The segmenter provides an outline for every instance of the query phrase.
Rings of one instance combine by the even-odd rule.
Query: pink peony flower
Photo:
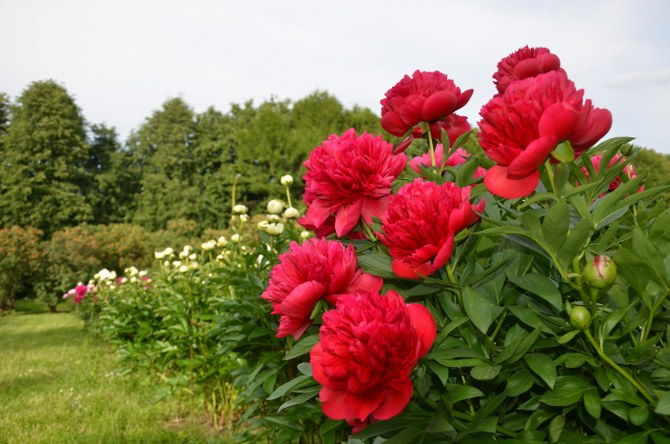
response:
[[[386,92],[385,98],[381,100],[382,110],[381,124],[384,129],[391,134],[399,137],[403,136],[421,122],[434,124],[446,118],[468,102],[473,93],[472,89],[463,92],[444,74],[438,71],[426,72],[416,70],[411,77],[406,75],[393,87]]]
[[[364,273],[358,266],[356,252],[353,245],[345,246],[339,242],[323,239],[313,238],[301,244],[291,243],[288,251],[279,256],[279,263],[271,271],[269,285],[261,297],[269,301],[273,307],[273,313],[280,316],[279,328],[276,337],[291,335],[298,339],[311,323],[310,316],[317,302],[322,299],[333,305],[337,303],[338,297],[342,294],[357,290],[379,291],[384,283],[380,278]]]
[[[476,212],[483,212],[485,205],[485,200],[474,206],[469,203],[470,187],[461,188],[450,182],[440,185],[417,178],[415,181],[404,186],[394,195],[387,212],[382,221],[382,233],[377,234],[380,240],[387,247],[392,258],[392,269],[396,275],[406,278],[418,278],[422,275],[428,276],[446,264],[452,254],[455,234],[476,222],[479,218]]]
[[[636,178],[637,174],[634,166],[630,164],[624,167],[623,172],[631,180]],[[591,161],[596,172],[598,172],[600,167],[600,163],[602,159],[602,155],[598,154],[591,157]],[[617,154],[607,163],[609,168],[617,163],[624,162],[627,158]],[[621,177],[617,177],[609,184],[609,192],[616,190],[623,181],[622,181]],[[587,168],[581,168],[587,179],[589,175]],[[644,186],[641,186],[636,192],[644,192]],[[604,192],[599,197],[605,196],[608,192]]]
[[[542,47],[532,48],[525,46],[507,56],[500,61],[497,66],[499,70],[493,75],[495,86],[501,95],[512,82],[535,76],[544,73],[556,70],[560,70],[560,59],[546,48]]]
[[[575,152],[575,156],[579,156],[608,132],[612,122],[611,113],[605,109],[594,108],[590,100],[583,101],[583,90],[577,90],[563,71],[558,70],[514,82],[506,89],[504,94],[493,98],[481,109],[480,134],[481,144],[488,156],[498,164],[487,171],[484,182],[489,192],[508,199],[523,197],[532,193],[539,182],[539,166],[546,160],[557,145],[566,140],[570,142]]]
[[[356,433],[374,420],[386,420],[398,415],[410,401],[413,393],[413,387],[410,376],[419,359],[428,352],[436,337],[436,323],[428,310],[421,304],[406,304],[402,297],[392,290],[381,296],[377,291],[358,291],[338,297],[337,308],[324,314],[319,336],[320,340],[310,352],[310,362],[312,366],[314,379],[323,386],[319,393],[322,409],[327,416],[336,420],[346,419]]]
[[[373,216],[381,218],[384,212],[390,196],[392,182],[402,171],[406,163],[406,156],[402,154],[393,154],[393,146],[380,137],[365,133],[357,136],[355,129],[350,129],[341,136],[333,135],[312,151],[309,158],[304,164],[307,169],[304,179],[306,184],[304,202],[308,208],[305,216],[298,220],[301,225],[318,233],[323,236],[333,228],[337,236],[341,237],[353,230],[362,217],[369,224]]]

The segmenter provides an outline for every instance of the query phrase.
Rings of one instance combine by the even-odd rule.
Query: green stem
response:
[[[285,186],[286,190],[286,193],[288,205],[290,207],[292,207],[291,195],[290,194],[289,185]]]
[[[584,332],[589,341],[595,349],[599,356],[632,384],[653,406],[655,404],[655,400],[639,382],[624,369],[621,367],[611,359],[594,339],[589,329],[585,329]]]
[[[362,219],[360,225],[367,239],[371,241],[371,242],[375,242],[377,239],[374,233],[370,227],[364,219]]]
[[[559,197],[556,191],[556,187],[555,182],[554,173],[552,165],[550,159],[546,159],[545,166],[553,192],[557,197]]]
[[[433,140],[432,135],[430,131],[430,128],[428,128],[427,131],[428,142],[429,146],[429,150],[431,162],[431,166],[434,167],[436,166],[436,162],[434,148]]]
[[[494,343],[495,338],[500,330],[505,319],[507,315],[507,310],[505,310],[499,320],[495,329],[490,338],[491,342]]]
[[[457,411],[452,411],[451,413],[453,417],[460,419],[471,421],[473,420],[473,416],[468,414]],[[500,426],[497,426],[497,430],[502,433],[510,437],[515,438],[517,437],[517,434],[504,427]]]
[[[448,276],[451,283],[455,284],[457,283],[456,280],[453,269],[451,264],[448,263],[446,267],[447,273]]]

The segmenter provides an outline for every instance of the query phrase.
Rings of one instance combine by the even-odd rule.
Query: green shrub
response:
[[[12,309],[17,298],[29,297],[35,295],[34,281],[35,275],[41,272],[43,254],[40,242],[43,232],[34,228],[24,228],[13,226],[8,228],[0,229],[0,311]]]

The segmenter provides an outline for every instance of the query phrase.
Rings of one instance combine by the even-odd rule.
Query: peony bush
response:
[[[664,443],[670,440],[670,210],[659,197],[670,185],[647,184],[633,166],[638,154],[626,136],[603,140],[612,125],[612,113],[591,103],[548,49],[524,47],[501,60],[493,77],[497,93],[482,106],[477,129],[456,112],[474,97],[444,73],[416,71],[389,89],[382,101],[381,126],[400,141],[395,145],[378,136],[353,130],[328,136],[305,161],[303,207],[293,203],[289,190],[294,178],[281,177],[287,200],[270,199],[264,219],[250,222],[246,207],[232,199],[231,238],[212,239],[195,248],[160,250],[145,282],[132,269],[118,276],[100,272],[77,304],[92,326],[116,343],[127,360],[150,369],[175,390],[202,400],[215,425],[231,429],[242,442],[402,443],[407,442],[585,442]],[[259,235],[252,239],[245,230],[254,225]]]

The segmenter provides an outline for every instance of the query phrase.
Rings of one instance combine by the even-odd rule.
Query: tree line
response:
[[[32,82],[13,103],[6,94],[0,94],[0,227],[18,226],[39,228],[48,236],[62,228],[82,224],[134,223],[150,231],[165,229],[171,220],[194,220],[199,228],[225,228],[230,207],[231,184],[238,180],[239,198],[253,208],[261,204],[271,195],[281,195],[278,177],[290,173],[299,180],[301,165],[311,149],[322,141],[328,134],[341,132],[350,127],[380,133],[377,116],[368,109],[355,106],[347,109],[333,95],[318,91],[296,101],[271,99],[256,105],[251,101],[232,105],[226,113],[212,107],[198,114],[181,98],[168,99],[122,142],[115,129],[105,123],[89,123],[71,95],[63,86],[52,80]]]

